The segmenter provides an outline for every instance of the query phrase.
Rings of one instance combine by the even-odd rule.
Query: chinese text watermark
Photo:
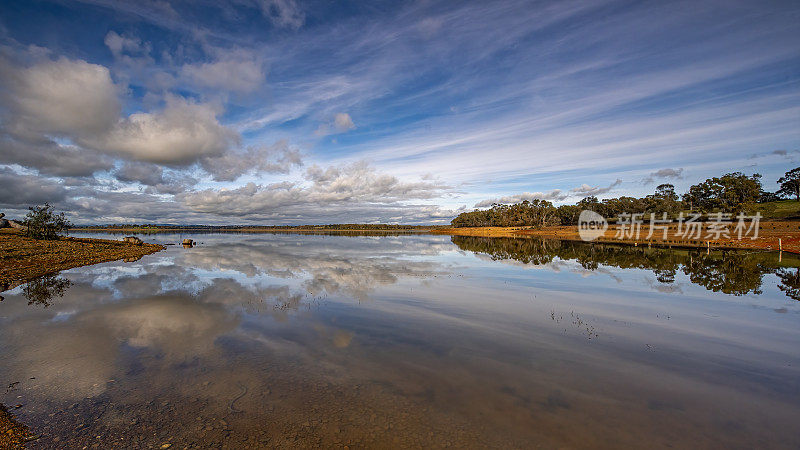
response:
[[[749,215],[741,213],[735,216],[729,213],[712,213],[703,221],[701,214],[688,214],[680,213],[677,219],[668,218],[667,214],[622,213],[617,218],[614,239],[634,240],[659,238],[665,240],[670,239],[670,234],[673,239],[696,240],[745,239],[756,240],[758,236],[761,214]],[[579,217],[578,229],[581,239],[585,241],[592,241],[603,236],[608,228],[608,222],[598,213],[588,210],[583,210]]]

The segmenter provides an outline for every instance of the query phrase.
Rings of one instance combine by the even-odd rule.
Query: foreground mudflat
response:
[[[1,230],[0,235],[0,291],[48,274],[75,267],[122,259],[133,260],[164,249],[161,245],[145,243],[141,245],[135,245],[118,241],[69,237],[51,241],[34,239],[23,236],[17,230]]]
[[[0,392],[0,403],[23,405],[13,412],[40,437],[31,448],[185,448],[314,448],[492,447],[499,448],[798,448],[796,424],[800,419],[800,356],[797,351],[800,286],[797,256],[763,252],[714,252],[594,245],[573,242],[424,235],[385,236],[229,235],[190,235],[201,244],[191,248],[175,246],[132,263],[112,262],[66,270],[57,276],[71,284],[51,300],[31,302],[29,290],[21,286],[6,293],[0,309],[0,383],[13,388]],[[178,242],[183,235],[157,235],[161,242]]]

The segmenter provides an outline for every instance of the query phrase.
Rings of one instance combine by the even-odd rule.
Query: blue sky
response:
[[[82,2],[5,1],[0,7],[0,207],[12,216],[48,199],[79,222],[283,223],[385,222],[444,223],[460,211],[500,201],[542,198],[565,204],[587,196],[645,195],[663,181],[675,184],[679,193],[698,181],[727,172],[761,173],[768,190],[784,172],[800,164],[800,6],[795,2],[636,2],[614,1],[568,2],[304,2],[288,0],[252,0],[183,2],[94,0]]]

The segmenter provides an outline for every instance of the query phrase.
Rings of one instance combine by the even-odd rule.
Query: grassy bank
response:
[[[68,237],[50,241],[44,240],[37,240],[24,236],[15,230],[3,229],[0,233],[0,291],[11,288],[36,278],[70,268],[117,260],[135,260],[165,248],[161,245],[147,244],[137,245],[120,241]]]
[[[754,212],[760,212],[762,216],[768,219],[796,220],[800,220],[800,202],[793,200],[782,200],[778,201],[770,202],[756,204]]]
[[[794,220],[761,222],[757,239],[753,240],[746,237],[741,240],[737,239],[733,230],[734,224],[730,226],[732,238],[726,238],[711,240],[705,238],[705,229],[700,239],[687,239],[677,235],[677,224],[671,225],[664,240],[662,231],[656,230],[650,239],[646,239],[650,228],[646,225],[641,226],[640,239],[616,239],[617,226],[611,225],[602,237],[598,238],[599,242],[619,244],[667,246],[695,248],[731,248],[746,249],[779,250],[779,238],[782,250],[794,253],[800,253],[800,221]],[[505,237],[533,237],[548,238],[577,241],[581,239],[578,233],[577,226],[551,226],[538,228],[528,227],[469,227],[436,229],[432,233],[462,236]]]

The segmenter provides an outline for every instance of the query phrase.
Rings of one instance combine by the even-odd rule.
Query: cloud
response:
[[[11,207],[17,209],[25,209],[29,206],[38,205],[48,202],[52,204],[60,201],[66,198],[66,189],[61,186],[56,182],[43,178],[39,176],[19,174],[10,169],[0,167],[0,206]]]
[[[231,151],[219,156],[207,157],[200,160],[200,165],[217,181],[233,181],[245,173],[281,173],[286,174],[294,167],[303,165],[302,158],[299,150],[290,147],[286,140],[280,140],[272,145],[250,146],[242,152]]]
[[[251,52],[240,49],[218,50],[219,58],[211,62],[191,64],[184,65],[181,70],[183,77],[198,86],[240,93],[247,93],[255,91],[265,82],[264,62],[261,57]]]
[[[29,140],[21,139],[0,130],[0,164],[16,164],[37,170],[39,174],[70,177],[87,177],[98,171],[107,170],[113,167],[113,159],[109,157],[90,150],[83,149],[74,145],[60,144],[45,137]]]
[[[152,186],[148,186],[145,190],[146,193],[155,194],[164,194],[173,195],[185,192],[187,191],[197,184],[198,180],[188,175],[178,177],[169,179],[164,182]]]
[[[535,192],[533,193],[527,192],[520,194],[489,199],[476,203],[474,207],[477,208],[489,207],[495,204],[514,204],[526,201],[540,200],[555,201],[562,201],[569,197],[569,194],[559,189],[555,189],[547,192]]]
[[[297,29],[302,26],[305,20],[305,14],[294,0],[259,0],[259,4],[263,15],[269,19],[275,26],[286,28]]]
[[[123,86],[130,84],[134,84],[153,92],[163,92],[174,85],[176,80],[174,75],[168,69],[157,66],[155,59],[151,55],[152,45],[133,35],[121,35],[112,30],[107,33],[104,42],[113,55],[114,62],[111,68],[117,84]]]
[[[150,186],[156,185],[164,182],[163,173],[163,169],[159,166],[153,164],[134,162],[125,162],[121,167],[114,172],[115,177],[120,181],[127,182],[135,182]]]
[[[141,40],[137,38],[125,37],[118,34],[112,30],[108,32],[104,40],[105,45],[106,45],[115,57],[119,58],[124,53],[138,53],[148,51],[147,47],[143,45]]]
[[[596,196],[610,191],[622,183],[622,179],[618,179],[607,187],[595,187],[585,184],[571,189],[567,192],[557,189],[546,192],[525,193],[484,200],[475,204],[475,208],[491,207],[494,204],[515,204],[524,201],[542,200],[553,201],[563,201],[569,198],[583,198],[589,196]]]
[[[443,195],[450,187],[437,182],[422,181],[418,182],[407,182],[390,175],[379,173],[365,162],[360,162],[349,165],[324,168],[315,165],[308,168],[304,176],[306,183],[301,184],[288,182],[260,185],[251,182],[237,189],[205,190],[183,194],[178,198],[193,211],[229,216],[267,215],[277,213],[283,217],[299,214],[321,215],[329,208],[359,208],[379,206],[398,208],[400,203],[410,200],[429,199]]]
[[[129,161],[124,163],[113,173],[118,181],[130,183],[137,183],[146,186],[145,192],[153,194],[175,194],[183,192],[195,185],[199,180],[183,173],[167,170],[158,165],[150,163],[136,162]]]
[[[0,59],[0,73],[3,77],[3,95],[1,99],[4,113],[3,130],[17,140],[45,143],[52,141],[49,136],[54,135],[72,140],[76,146],[88,148],[99,152],[138,160],[171,165],[187,165],[204,156],[219,155],[239,141],[239,135],[219,123],[216,117],[218,110],[210,105],[197,103],[174,95],[167,96],[164,109],[154,112],[139,112],[120,118],[121,105],[118,96],[119,88],[113,83],[108,68],[78,60],[62,59],[45,61],[21,68],[7,58]],[[131,45],[112,40],[121,49]]]
[[[534,173],[558,176],[561,171],[576,168],[613,169],[657,162],[666,165],[699,157],[719,162],[729,158],[733,147],[740,154],[756,143],[796,141],[797,94],[779,82],[757,93],[733,90],[730,96],[713,94],[704,88],[751,78],[754,70],[775,75],[774,64],[790,64],[795,56],[788,39],[789,19],[772,16],[756,23],[745,19],[757,9],[740,10],[702,8],[693,20],[719,25],[722,15],[730,19],[730,34],[709,36],[688,21],[672,3],[642,5],[619,14],[601,16],[590,22],[564,20],[596,14],[597,4],[554,4],[541,8],[525,8],[521,3],[507,2],[502,6],[467,2],[444,13],[412,7],[407,16],[390,21],[368,22],[364,28],[333,26],[302,39],[302,44],[314,48],[314,55],[330,52],[338,57],[319,65],[319,72],[304,69],[314,66],[314,60],[287,55],[297,42],[287,45],[285,62],[298,64],[299,77],[290,80],[297,88],[280,99],[292,110],[346,110],[354,104],[370,103],[370,111],[359,120],[400,123],[400,116],[413,123],[350,146],[348,150],[382,164],[396,163],[409,172],[440,166],[444,177],[511,179]],[[305,97],[303,88],[322,73],[331,74],[331,63],[352,89],[323,103]],[[440,37],[420,50],[414,46],[420,21],[430,18],[441,22]],[[446,83],[426,83],[424,64],[447,72]],[[666,19],[677,27],[653,28],[642,24]],[[615,30],[624,28],[642,40],[623,39]],[[552,27],[534,40],[533,27]],[[461,113],[439,114],[446,103]],[[470,67],[486,68],[486,76],[476,73]],[[692,98],[700,88],[704,99]],[[669,41],[681,41],[680,45],[666,46]],[[766,23],[781,23],[775,29]],[[295,106],[300,101],[307,109]]]
[[[346,131],[356,128],[349,114],[347,113],[337,113],[334,118],[334,123],[338,131]]]
[[[95,136],[82,138],[78,141],[88,147],[143,161],[173,165],[185,165],[191,163],[204,156],[220,155],[239,140],[238,134],[220,124],[216,118],[216,111],[209,105],[195,103],[180,97],[169,96],[163,110],[152,113],[135,113],[120,121],[111,129],[106,132]]]
[[[644,178],[642,181],[643,184],[649,184],[653,183],[657,179],[682,179],[684,170],[683,168],[671,169],[673,168],[666,168],[650,173],[648,177]]]
[[[62,57],[54,61],[44,61],[25,68],[18,68],[8,59],[0,59],[0,75],[6,80],[1,82],[5,88],[3,103],[8,110],[7,129],[16,134],[28,135],[39,133],[85,137],[102,133],[113,127],[119,116],[121,107],[118,97],[118,89],[112,81],[109,70],[102,66],[79,60],[70,60]]]
[[[339,112],[341,113],[336,113],[332,121],[328,123],[320,124],[314,134],[318,136],[324,136],[335,133],[342,133],[357,128],[349,114]]]
[[[754,159],[771,156],[780,156],[786,159],[786,160],[793,161],[798,153],[800,153],[800,150],[791,150],[779,149],[766,153],[759,154],[757,153],[751,154],[747,159]]]
[[[606,193],[618,186],[622,183],[622,179],[618,179],[607,187],[593,187],[589,185],[585,184],[570,190],[571,194],[582,198],[590,196],[595,196]]]

